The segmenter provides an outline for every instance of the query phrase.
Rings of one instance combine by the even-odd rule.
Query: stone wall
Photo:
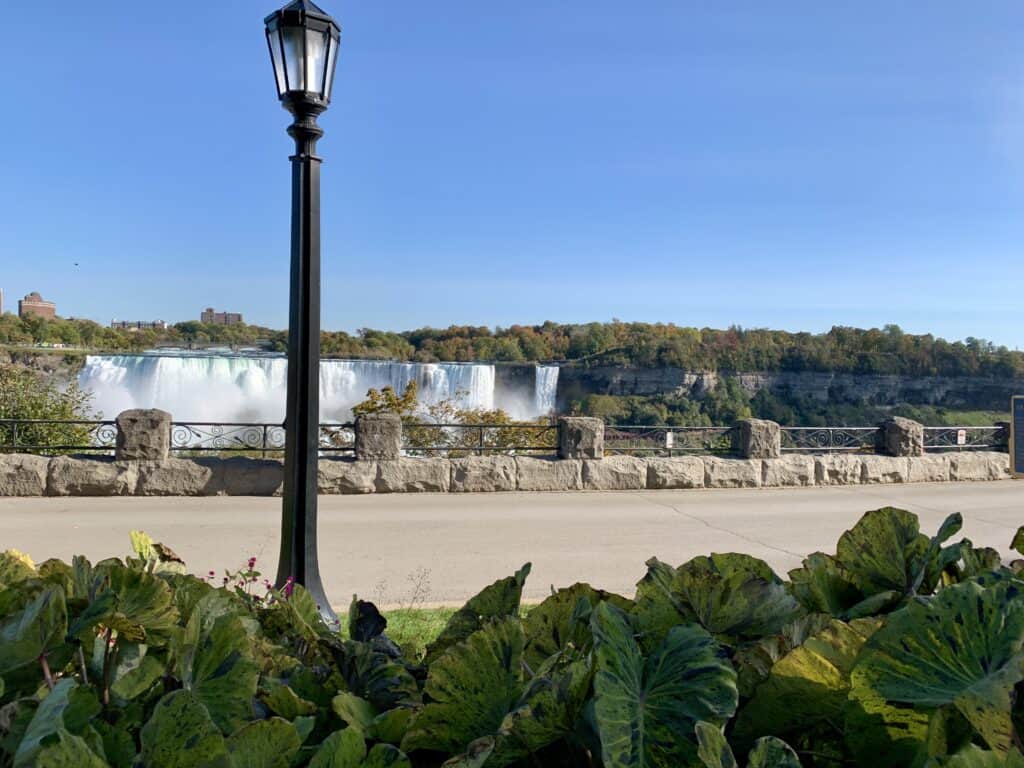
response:
[[[996,480],[1010,478],[1008,454],[992,452],[961,452],[902,457],[852,454],[785,454],[779,458],[747,459],[694,456],[644,458],[614,455],[600,459],[553,459],[506,455],[457,458],[402,458],[376,461],[324,458],[319,461],[319,487],[322,494],[442,492],[659,490],[666,489],[799,487],[892,483]],[[280,494],[284,468],[280,460],[242,457],[169,458],[157,461],[120,461],[110,457],[41,457],[32,455],[0,454],[0,496],[271,496]]]
[[[354,458],[321,458],[319,462],[319,491],[324,494],[675,489],[784,487],[1008,479],[1009,455],[997,452],[954,452],[923,455],[923,427],[908,419],[890,419],[878,428],[877,454],[781,454],[779,426],[767,420],[744,420],[733,430],[735,459],[711,456],[645,457],[604,454],[604,423],[594,418],[563,417],[558,420],[558,458],[499,455],[417,458],[402,455],[402,423],[396,415],[365,416],[356,421]],[[156,410],[132,410],[117,417],[117,447],[113,456],[59,456],[51,458],[32,455],[0,454],[0,496],[176,496],[237,495],[267,496],[281,494],[283,461],[242,456],[181,458],[170,453],[171,414]]]

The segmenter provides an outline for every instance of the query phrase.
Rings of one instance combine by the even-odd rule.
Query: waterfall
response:
[[[186,353],[178,351],[132,355],[89,355],[78,379],[81,388],[93,394],[93,406],[108,419],[129,408],[163,408],[179,421],[242,422],[283,422],[287,361],[284,356]],[[391,361],[323,360],[320,369],[321,420],[326,421],[348,421],[352,407],[366,398],[367,389],[390,386],[400,394],[415,380],[421,403],[431,404],[450,399],[463,408],[486,409],[504,408],[512,414],[514,403],[495,402],[495,365],[474,363],[408,363]],[[558,374],[558,366],[537,366],[533,393],[522,393],[530,404],[526,410],[514,407],[516,417],[531,418],[554,411]]]
[[[559,367],[554,365],[537,366],[535,370],[534,406],[536,415],[545,416],[552,413],[556,410],[556,402]]]

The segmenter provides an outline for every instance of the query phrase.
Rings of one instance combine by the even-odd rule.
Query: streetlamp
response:
[[[279,101],[295,118],[286,131],[295,140],[295,154],[290,157],[292,168],[291,259],[285,455],[281,545],[276,585],[281,589],[290,578],[309,591],[329,625],[338,624],[322,585],[317,558],[317,475],[319,440],[320,277],[320,158],[315,154],[317,141],[324,133],[315,120],[329,105],[341,30],[332,18],[309,0],[295,0],[264,19]]]

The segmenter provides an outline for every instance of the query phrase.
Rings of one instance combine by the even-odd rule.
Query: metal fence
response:
[[[996,450],[1008,450],[1008,437],[1007,430],[998,426],[984,426],[982,427],[925,427],[925,449],[932,451]]]
[[[410,456],[423,455],[456,457],[470,455],[504,454],[556,455],[558,447],[558,427],[554,424],[430,424],[406,423],[402,429],[402,446],[405,453]]]
[[[878,427],[780,427],[781,446],[782,452],[807,452],[812,453],[857,452],[865,453],[874,452],[878,433]]]
[[[85,421],[26,419],[0,419],[0,452],[77,453],[112,453],[116,446],[117,429],[115,421]],[[283,454],[285,445],[285,428],[280,424],[231,422],[171,422],[170,448],[172,452],[186,454],[215,453],[246,453],[270,456]],[[355,449],[354,424],[320,424],[320,452],[328,454],[353,454]]]
[[[407,423],[402,430],[403,452],[411,456],[455,456],[497,454],[556,455],[558,448],[558,428],[556,424],[518,423],[494,424]],[[23,419],[0,419],[0,453],[25,452],[49,454],[92,452],[110,454],[116,449],[117,429],[115,421]],[[604,453],[661,456],[692,454],[728,455],[732,452],[734,427],[682,427],[659,425],[605,425]],[[265,423],[172,422],[170,451],[181,454],[220,453],[246,453],[268,456],[284,454],[285,426]],[[879,431],[877,427],[780,427],[782,451],[795,453],[874,452]],[[1005,426],[974,427],[925,427],[925,449],[932,452],[983,450],[1007,450],[1008,435]],[[320,451],[324,454],[355,454],[355,424],[320,424]]]
[[[621,454],[667,456],[680,455],[696,453],[725,455],[732,451],[732,427],[684,427],[662,426],[605,425],[604,448],[606,454]]]

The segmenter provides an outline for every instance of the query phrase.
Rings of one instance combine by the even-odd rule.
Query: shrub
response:
[[[35,371],[18,366],[0,364],[0,420],[42,420],[63,421],[88,420],[101,418],[91,410],[91,393],[82,391],[74,381],[62,388],[51,379]],[[87,425],[60,423],[36,423],[18,424],[16,432],[13,424],[0,423],[0,445],[41,446],[89,446],[92,442],[91,427]]]
[[[952,539],[962,523],[956,514],[932,537],[922,533],[914,514],[885,507],[868,513],[839,540],[835,554],[813,553],[783,581],[762,560],[742,554],[702,555],[676,568],[652,558],[632,599],[579,584],[558,590],[523,616],[520,601],[529,566],[489,586],[456,611],[420,655],[406,657],[387,636],[387,622],[373,604],[354,599],[344,634],[326,627],[310,595],[297,584],[278,591],[261,584],[253,561],[218,585],[186,573],[180,557],[140,533],[132,533],[133,556],[123,559],[34,562],[13,550],[0,555],[0,766],[174,766],[358,768],[565,766],[646,768],[738,766],[737,753],[752,768],[810,766],[1021,766],[1019,691],[1024,676],[1024,580],[993,551]]]

